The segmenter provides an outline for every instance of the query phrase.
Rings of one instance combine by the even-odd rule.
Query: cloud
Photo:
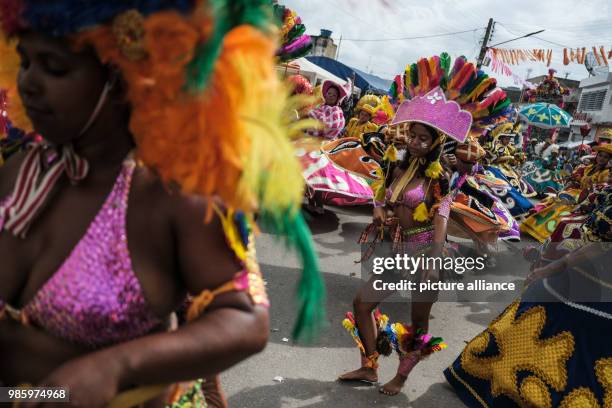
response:
[[[297,11],[302,18],[310,34],[318,34],[321,28],[332,30],[336,44],[342,36],[339,60],[356,68],[370,71],[384,78],[390,78],[402,72],[406,64],[415,62],[418,58],[437,54],[446,51],[454,57],[464,55],[472,60],[476,59],[488,19],[493,18],[496,22],[492,44],[504,41],[542,29],[547,30],[535,38],[524,38],[501,47],[529,49],[536,48],[553,49],[553,66],[561,77],[567,74],[570,79],[582,79],[589,75],[583,65],[574,64],[563,66],[563,46],[579,47],[605,46],[608,50],[612,44],[612,6],[610,0],[568,0],[548,1],[518,0],[502,2],[487,0],[431,0],[423,3],[404,0],[281,0],[281,3]],[[526,77],[528,69],[532,69],[531,76],[542,75],[549,70],[543,63],[527,63],[510,68],[519,76]],[[466,33],[434,38],[379,42],[358,42],[353,39],[381,39],[414,37],[467,30]],[[502,85],[513,85],[511,78],[494,74]]]

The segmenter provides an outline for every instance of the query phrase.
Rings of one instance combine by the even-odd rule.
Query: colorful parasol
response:
[[[530,125],[545,129],[549,129],[568,128],[572,119],[571,115],[556,105],[542,102],[527,105],[521,109],[520,108],[519,115]]]

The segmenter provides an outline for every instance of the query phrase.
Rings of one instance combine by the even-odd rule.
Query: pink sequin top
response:
[[[405,191],[403,195],[398,199],[394,205],[404,206],[412,209],[416,209],[420,203],[424,201],[426,193],[423,186],[425,182],[423,182],[417,187],[413,189]],[[441,200],[437,209],[437,214],[445,218],[449,217],[452,201],[452,195],[447,195]],[[389,188],[386,191],[386,201],[389,202],[393,194],[393,189]]]
[[[146,335],[161,324],[160,319],[153,314],[147,303],[138,279],[133,270],[127,241],[126,224],[129,191],[135,166],[133,161],[127,160],[110,194],[85,234],[59,269],[44,285],[29,303],[20,310],[11,307],[0,298],[0,316],[7,315],[40,328],[53,335],[71,342],[91,348],[100,348]]]

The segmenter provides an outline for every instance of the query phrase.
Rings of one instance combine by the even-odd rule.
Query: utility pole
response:
[[[338,61],[339,61],[340,51],[342,43],[342,34],[341,34],[338,47],[337,48],[336,58],[334,58]]]
[[[484,38],[482,44],[479,56],[477,62],[477,68],[479,69],[481,68],[488,49],[488,44],[491,38],[491,34],[493,29],[494,23],[494,22],[493,18],[490,18],[488,24]]]

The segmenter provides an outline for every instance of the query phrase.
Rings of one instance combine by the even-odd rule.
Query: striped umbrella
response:
[[[542,102],[527,105],[519,110],[519,115],[530,125],[541,128],[546,129],[568,128],[572,119],[571,115],[556,105]]]

